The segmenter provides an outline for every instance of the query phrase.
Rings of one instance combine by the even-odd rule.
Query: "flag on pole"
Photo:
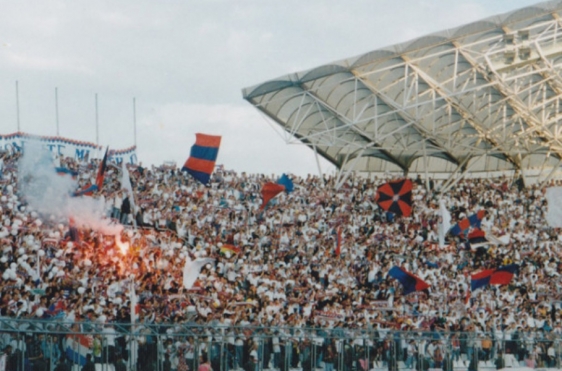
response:
[[[273,183],[269,182],[263,185],[262,188],[261,192],[262,196],[262,204],[260,208],[261,210],[265,209],[266,206],[270,201],[272,199],[279,194],[284,191],[285,191],[285,186],[277,183]]]
[[[450,229],[450,233],[455,236],[461,235],[462,234],[467,235],[470,228],[471,227],[481,228],[481,224],[482,220],[486,214],[486,210],[482,209],[467,218],[462,219]]]
[[[229,253],[234,254],[238,254],[243,251],[242,250],[240,247],[235,246],[231,244],[223,244],[220,249],[220,253],[224,254]]]
[[[375,200],[380,208],[388,212],[390,212],[399,216],[410,217],[412,210],[412,190],[413,184],[410,179],[400,179],[402,180],[390,181],[379,186],[376,193]]]
[[[209,181],[210,177],[213,172],[221,141],[221,136],[216,136],[198,133],[196,135],[196,142],[191,148],[190,156],[187,160],[182,168],[182,170],[187,172],[200,182],[206,185]]]
[[[439,247],[442,248],[445,246],[445,236],[451,227],[451,215],[445,206],[445,202],[442,198],[439,202],[439,207],[440,207],[439,211],[440,221],[438,228],[439,236]]]
[[[130,203],[131,205],[131,210],[135,210],[135,206],[134,195],[131,182],[130,179],[130,175],[125,161],[123,161],[122,164],[122,178],[121,182],[122,188],[126,189],[128,191]]]
[[[394,266],[389,270],[388,275],[396,279],[402,284],[403,288],[403,294],[406,295],[416,291],[422,291],[428,289],[430,286],[423,280],[402,268],[397,266]]]
[[[486,233],[482,230],[478,228],[474,228],[469,232],[468,237],[468,243],[470,247],[470,249],[477,249],[477,248],[489,245],[490,243],[486,237]]]
[[[510,283],[514,275],[519,269],[519,264],[508,264],[510,265],[501,266],[495,269],[488,269],[471,275],[471,291],[491,285],[506,285]]]
[[[95,185],[96,185],[98,190],[101,191],[103,187],[103,185],[106,169],[107,171],[107,163],[108,151],[109,147],[106,147],[106,150],[103,158],[99,166],[96,178]]]
[[[199,258],[193,261],[187,255],[183,271],[183,285],[185,289],[191,289],[191,288],[197,279],[201,270],[203,266],[210,263],[214,263],[215,259],[209,258]]]
[[[91,196],[94,192],[102,190],[105,174],[107,169],[107,165],[108,147],[107,148],[104,157],[100,163],[94,184],[88,184],[84,186],[80,189],[76,191],[72,195],[73,197],[86,196]]]
[[[342,230],[341,226],[338,226],[336,236],[336,245],[335,254],[338,258],[339,257],[341,253],[342,235]]]

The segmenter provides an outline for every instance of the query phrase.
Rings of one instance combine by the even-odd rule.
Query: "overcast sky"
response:
[[[280,76],[308,69],[494,15],[534,4],[532,0],[200,0],[181,0],[12,1],[3,0],[0,17],[0,133],[5,134],[17,131],[15,81],[19,81],[20,116],[21,130],[30,134],[56,135],[55,88],[58,87],[60,135],[79,140],[96,142],[95,94],[98,94],[100,144],[117,149],[133,145],[133,97],[136,97],[138,158],[146,165],[172,161],[182,164],[186,160],[196,132],[223,135],[218,161],[227,168],[254,173],[292,173],[301,175],[318,172],[313,152],[304,146],[286,144],[261,113],[242,98],[241,90]],[[333,168],[322,160],[322,171],[330,172]]]

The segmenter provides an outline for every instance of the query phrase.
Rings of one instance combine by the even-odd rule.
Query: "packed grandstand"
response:
[[[4,153],[1,176],[2,192],[0,311],[4,323],[0,339],[3,350],[29,352],[15,331],[8,331],[5,323],[18,324],[40,319],[48,323],[89,323],[100,328],[133,322],[148,326],[166,324],[204,329],[219,328],[223,332],[209,339],[239,348],[228,361],[229,368],[244,367],[256,356],[269,358],[262,368],[306,367],[298,344],[311,344],[310,365],[333,363],[343,348],[329,340],[362,333],[359,339],[350,336],[349,344],[362,348],[361,356],[369,366],[395,357],[403,367],[414,368],[427,356],[427,367],[440,367],[444,354],[466,369],[473,353],[483,361],[493,361],[502,353],[517,355],[519,361],[533,360],[538,365],[554,367],[559,362],[562,309],[559,302],[562,243],[559,232],[546,224],[545,187],[556,183],[525,188],[511,177],[462,180],[444,194],[439,193],[441,182],[412,179],[411,216],[397,216],[382,209],[377,202],[377,187],[389,181],[389,177],[350,177],[338,191],[334,190],[334,177],[289,176],[294,186],[293,193],[280,193],[262,209],[262,187],[278,179],[261,174],[237,173],[217,166],[207,187],[176,167],[127,165],[132,194],[123,183],[124,167],[109,163],[101,190],[77,197],[103,203],[99,217],[107,226],[98,230],[90,224],[39,212],[30,205],[23,190],[32,179],[21,176],[22,152]],[[466,236],[448,233],[444,244],[439,242],[440,199],[452,217],[451,226],[482,210],[486,212],[479,225],[489,238],[488,243],[471,246]],[[200,347],[194,356],[192,336],[173,337],[173,327],[166,330],[157,351],[175,350],[166,357],[183,363],[189,354],[190,370],[213,348]],[[68,169],[60,178],[74,176],[77,189],[95,181],[101,160],[55,158],[48,171],[56,175],[56,168]],[[488,284],[471,291],[471,275],[512,264],[520,267],[505,285]],[[397,265],[430,287],[406,291],[404,283],[388,274]],[[183,285],[187,260],[197,262],[207,258],[192,287]],[[409,343],[408,336],[430,335],[428,339]],[[64,351],[64,344],[56,342],[49,352]],[[89,350],[99,359],[102,355],[90,342]],[[287,362],[287,350],[294,342],[296,349]],[[124,360],[132,347],[123,343]],[[225,328],[237,329],[227,337]],[[269,334],[259,341],[256,333]]]

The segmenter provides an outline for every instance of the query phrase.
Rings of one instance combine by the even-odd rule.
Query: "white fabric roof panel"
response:
[[[420,171],[420,167],[427,166],[429,172],[454,171],[458,166],[469,167],[474,171],[489,171],[554,166],[562,156],[561,118],[562,68],[562,0],[540,4],[361,55],[276,79],[243,90],[243,97],[283,128],[288,142],[303,142],[340,168],[351,167],[360,171],[385,171],[392,163],[394,168]]]

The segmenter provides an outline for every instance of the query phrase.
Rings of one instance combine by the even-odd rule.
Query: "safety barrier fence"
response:
[[[515,331],[478,332],[400,331],[364,328],[313,328],[230,326],[218,322],[205,325],[192,323],[146,324],[80,322],[76,323],[0,318],[0,343],[3,353],[0,359],[0,371],[29,371],[80,370],[89,357],[97,370],[172,371],[196,370],[206,362],[214,371],[246,370],[251,371],[271,370],[288,371],[304,370],[349,371],[384,370],[394,371],[405,370],[482,371],[517,367],[540,368],[561,368],[562,337],[556,332],[540,330],[531,332]]]

